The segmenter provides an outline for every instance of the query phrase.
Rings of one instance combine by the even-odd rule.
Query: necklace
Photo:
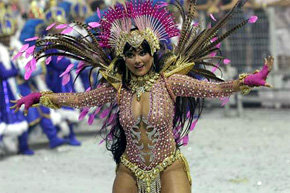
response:
[[[129,84],[130,87],[133,93],[136,93],[137,97],[137,101],[140,101],[141,96],[144,92],[148,92],[159,77],[161,75],[157,74],[159,73],[153,72],[152,71],[141,77],[137,77],[133,75],[131,75],[131,80]]]

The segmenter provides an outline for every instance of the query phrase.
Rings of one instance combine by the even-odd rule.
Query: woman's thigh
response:
[[[119,168],[118,168],[116,177],[114,181],[113,188],[113,193],[137,193],[137,185],[136,180],[130,170],[125,167],[124,165],[120,164]]]
[[[162,188],[161,193],[191,193],[191,187],[185,168],[184,162],[177,160],[177,161],[167,168],[161,175],[161,186]]]

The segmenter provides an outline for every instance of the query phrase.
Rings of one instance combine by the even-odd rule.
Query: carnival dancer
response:
[[[239,1],[230,12],[215,25],[200,31],[198,26],[191,25],[195,10],[195,2],[190,2],[187,14],[176,0],[175,5],[181,10],[183,18],[182,29],[178,30],[164,4],[154,4],[150,1],[131,1],[123,5],[119,4],[114,7],[110,7],[100,22],[87,25],[76,23],[86,29],[92,41],[87,41],[86,37],[79,38],[58,34],[38,40],[36,45],[39,49],[33,53],[33,61],[53,55],[62,55],[83,61],[85,64],[82,69],[91,66],[98,68],[103,77],[102,85],[91,91],[82,93],[54,93],[50,91],[38,93],[34,93],[19,99],[13,107],[17,110],[24,104],[26,111],[34,104],[43,104],[53,108],[68,106],[78,108],[100,106],[110,102],[111,109],[103,126],[109,131],[105,139],[107,147],[112,153],[117,165],[116,176],[113,187],[113,193],[135,192],[146,193],[189,193],[191,189],[191,179],[187,162],[179,147],[188,142],[188,132],[194,128],[196,121],[195,117],[200,116],[204,98],[217,98],[229,96],[236,92],[248,93],[253,86],[271,86],[265,81],[272,68],[273,58],[269,57],[265,59],[265,63],[261,70],[251,74],[242,74],[238,80],[226,81],[222,80],[205,67],[217,67],[214,62],[223,61],[224,57],[210,54],[219,51],[218,44],[236,30],[249,23],[254,23],[257,18],[253,17],[246,19],[232,29],[222,35],[218,33],[230,18],[245,2]],[[180,35],[177,47],[172,51],[160,51],[160,40],[172,37]],[[28,74],[34,69],[34,62],[27,64]],[[91,32],[97,26],[102,31],[95,36]],[[197,74],[204,77],[207,81],[198,80],[192,77]],[[68,67],[64,74],[70,72]]]
[[[2,133],[1,131],[2,140],[4,144],[7,151],[15,154],[18,150],[17,143],[18,145],[18,137],[24,132],[28,129],[28,124],[25,119],[22,110],[14,114],[10,107],[11,103],[10,100],[14,100],[20,95],[17,89],[18,85],[16,83],[15,78],[18,73],[18,71],[11,59],[10,55],[13,51],[13,47],[11,43],[11,36],[15,34],[16,22],[11,18],[8,15],[4,14],[5,10],[1,9],[1,13],[0,20],[0,96],[0,100],[1,122],[2,122],[1,127]],[[29,152],[30,150],[26,147],[23,151]]]

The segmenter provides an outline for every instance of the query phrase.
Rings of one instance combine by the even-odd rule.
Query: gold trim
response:
[[[51,91],[42,91],[41,94],[40,100],[40,104],[49,108],[55,109],[59,109],[61,107],[53,103],[47,95],[54,93]]]
[[[37,118],[37,119],[29,123],[29,127],[31,127],[37,125],[41,120],[41,118]]]
[[[140,46],[143,42],[145,40],[149,43],[151,50],[151,55],[153,56],[155,52],[159,49],[160,49],[159,40],[158,38],[151,29],[147,28],[143,31],[135,30],[128,33],[126,32],[121,32],[120,36],[117,42],[116,43],[116,55],[124,58],[125,57],[123,53],[124,48],[127,42],[128,43],[133,47],[136,48],[140,47]]]
[[[239,89],[240,89],[242,95],[248,95],[250,92],[252,88],[244,84],[244,79],[250,74],[244,73],[239,75],[240,85]]]
[[[144,170],[140,169],[137,165],[131,162],[123,155],[121,157],[121,162],[124,166],[128,168],[133,172],[137,179],[138,191],[143,193],[151,193],[152,188],[159,191],[156,191],[159,193],[161,189],[160,174],[163,171],[169,166],[173,164],[176,160],[180,160],[184,162],[184,169],[186,172],[191,186],[191,182],[192,183],[188,164],[185,157],[183,155],[178,149],[177,151],[168,157],[163,160],[163,162],[159,163],[157,166],[150,170]]]
[[[137,101],[140,101],[141,97],[141,95],[145,92],[149,92],[151,88],[158,78],[159,78],[160,74],[152,71],[141,77],[137,77],[131,74],[132,78],[130,82],[130,87],[133,93],[136,93],[137,97]]]

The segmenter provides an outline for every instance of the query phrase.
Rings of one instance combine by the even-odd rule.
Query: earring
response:
[[[153,68],[155,72],[156,70],[156,66],[153,60]]]
[[[128,80],[128,75],[129,77],[128,73],[129,74],[127,66],[125,68],[126,73],[125,71],[125,76],[127,82]]]

